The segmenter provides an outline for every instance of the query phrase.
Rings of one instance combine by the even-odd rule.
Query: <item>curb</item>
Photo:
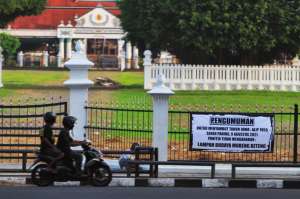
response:
[[[209,179],[189,179],[167,178],[113,178],[109,186],[112,187],[187,187],[210,188],[244,188],[273,189],[300,189],[300,180],[293,180],[271,179],[225,179],[221,178]],[[27,184],[31,184],[31,178],[18,178],[8,177],[6,178],[0,178],[0,182],[4,182],[8,184],[22,185]],[[55,182],[53,186],[82,186],[87,184],[83,182],[76,181],[74,182]]]
[[[161,178],[155,179],[133,179],[135,187],[188,187],[211,188],[257,188],[262,189],[266,188],[279,189],[285,188],[286,189],[300,189],[300,180],[288,180],[266,179],[210,179],[177,179],[171,178],[167,179]]]

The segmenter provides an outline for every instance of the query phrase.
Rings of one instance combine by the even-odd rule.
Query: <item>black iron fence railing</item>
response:
[[[40,143],[39,132],[43,125],[43,116],[45,112],[51,111],[57,113],[57,123],[54,129],[56,135],[61,128],[61,124],[62,118],[67,112],[67,102],[61,102],[63,101],[55,102],[52,100],[45,103],[39,103],[36,101],[32,102],[26,101],[18,102],[16,106],[14,103],[4,104],[0,104],[0,162],[11,163],[19,163],[24,157],[24,151],[27,159],[30,159],[34,157],[33,151],[37,149]]]
[[[169,113],[168,156],[170,160],[204,161],[225,162],[277,162],[281,163],[298,162],[300,158],[298,142],[298,121],[298,106],[296,105],[293,107],[274,107],[269,108],[265,107],[244,108],[239,106],[237,111],[231,108],[227,110],[223,108],[220,112],[215,108],[210,111],[208,107],[202,107],[205,109],[196,109],[192,106],[191,110],[177,111],[171,106]],[[272,152],[264,153],[239,153],[196,151],[190,151],[190,113],[199,110],[204,113],[213,114],[235,113],[242,114],[270,114],[274,115],[275,123],[275,133],[274,144]],[[152,111],[148,108],[141,109],[116,107],[86,106],[88,114],[88,124],[86,127],[88,136],[97,146],[104,150],[127,150],[133,142],[138,142],[145,146],[152,146],[152,123],[153,117]]]
[[[276,163],[294,163],[300,160],[298,128],[299,119],[298,106],[286,107],[277,107],[273,106],[270,108],[263,106],[248,107],[236,106],[235,109],[231,108],[202,107],[192,107],[185,106],[186,109],[171,104],[169,113],[168,154],[169,160],[228,162],[253,162]],[[190,151],[190,114],[195,111],[208,114],[238,113],[253,114],[270,114],[274,115],[275,124],[274,129],[274,143],[272,152],[258,153],[256,152],[240,153],[197,151]],[[153,115],[151,106],[143,106],[136,104],[129,106],[112,104],[108,105],[99,104],[101,105],[90,105],[86,107],[87,113],[87,122],[86,130],[88,138],[92,140],[94,145],[104,151],[124,151],[129,149],[133,142],[137,142],[144,146],[152,146],[152,137]],[[33,150],[39,146],[40,141],[38,133],[39,129],[43,126],[43,114],[48,111],[56,112],[58,116],[56,132],[61,128],[61,120],[63,115],[67,113],[67,103],[62,101],[57,102],[52,100],[45,103],[18,103],[0,104],[0,162],[6,161],[17,162],[21,161],[24,155],[21,150]],[[34,156],[25,154],[27,159]]]
[[[88,106],[87,108],[86,106],[88,118],[88,125],[86,126],[87,134],[88,138],[92,140],[95,146],[100,148],[103,150],[114,150],[121,151],[129,149],[132,143],[136,142],[141,144],[145,146],[152,146],[152,111],[150,110],[133,109],[111,108],[94,107]]]

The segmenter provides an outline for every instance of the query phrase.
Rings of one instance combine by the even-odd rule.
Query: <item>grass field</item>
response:
[[[175,95],[171,97],[171,103],[185,105],[190,103],[192,107],[196,105],[223,106],[227,107],[240,105],[243,106],[249,106],[253,108],[257,105],[280,106],[289,106],[300,102],[300,93],[296,92],[281,92],[259,91],[177,91]],[[3,75],[3,80],[4,88],[0,88],[0,96],[3,101],[10,99],[18,99],[30,97],[37,98],[45,98],[53,96],[59,96],[68,97],[68,89],[63,86],[63,82],[68,79],[69,71],[44,71],[22,70],[4,70]],[[136,100],[143,101],[146,97],[149,102],[150,97],[143,88],[143,72],[128,72],[94,71],[89,71],[89,77],[92,81],[99,77],[107,77],[117,82],[123,86],[119,89],[114,90],[100,89],[92,88],[89,94],[89,99],[92,101],[115,101],[119,103],[134,103]]]
[[[266,110],[288,110],[292,112],[293,105],[299,103],[300,99],[300,93],[296,92],[245,91],[176,91],[175,95],[171,97],[171,107],[175,107],[176,110],[182,110],[187,109],[195,111],[203,110],[212,111],[223,111],[266,112]],[[63,98],[67,98],[69,94],[68,89],[63,86],[63,82],[68,79],[69,71],[43,71],[21,70],[5,70],[3,74],[3,80],[4,88],[0,88],[0,103],[6,103],[10,101],[25,101],[30,104],[32,102],[25,100],[29,98],[36,102],[41,103],[49,98],[62,96]],[[113,90],[104,89],[100,89],[96,87],[91,88],[89,92],[89,100],[92,102],[105,102],[107,107],[123,104],[127,106],[136,108],[145,104],[151,104],[151,98],[143,88],[143,72],[119,72],[97,71],[89,71],[89,79],[94,80],[98,77],[107,77],[121,84],[121,88]],[[169,152],[171,158],[176,156],[195,159],[216,160],[224,158],[224,154],[214,154],[194,152],[190,152],[188,146],[189,137],[188,133],[189,115],[186,113],[180,114],[172,113],[170,128],[172,132],[169,136]],[[260,154],[231,154],[224,159],[247,160],[257,159],[266,160],[289,160],[292,156],[292,136],[284,134],[292,134],[293,121],[293,117],[289,115],[282,115],[278,114],[276,117],[276,145],[274,153]],[[151,143],[151,133],[135,131],[129,134],[116,131],[100,131],[96,130],[90,132],[90,137],[94,141],[95,145],[103,149],[113,149],[112,147],[127,149],[131,143],[136,142]],[[145,124],[151,125],[151,120],[152,116],[138,115],[123,114],[118,116],[116,121],[116,113],[107,112],[104,117],[112,117],[103,120],[109,129],[112,126],[116,128],[126,129],[131,128],[134,130],[138,129]],[[21,138],[15,137],[5,139],[4,141],[2,137],[2,143],[22,142]],[[24,110],[30,113],[35,110]],[[95,125],[100,124],[96,121]],[[9,125],[10,121],[5,123]],[[36,138],[32,141],[36,142]],[[122,123],[120,118],[123,118]]]

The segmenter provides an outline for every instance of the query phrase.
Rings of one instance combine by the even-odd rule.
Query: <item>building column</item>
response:
[[[85,53],[87,56],[88,50],[88,44],[87,39],[83,39],[83,44],[85,48]]]
[[[65,46],[64,42],[65,43],[63,38],[60,38],[59,41],[59,49],[60,59],[64,60],[65,56],[65,47],[64,44]]]
[[[134,69],[139,69],[139,51],[137,47],[135,45],[133,48],[133,55],[134,65]]]
[[[45,67],[48,67],[49,65],[49,55],[48,51],[44,51],[43,54],[43,64],[41,64]]]
[[[125,52],[123,46],[124,48],[125,41],[120,39],[119,41],[118,39],[118,62],[119,62],[118,64],[121,71],[124,71],[126,66],[125,57]]]
[[[70,38],[67,39],[67,44],[66,49],[67,47],[66,51],[67,50],[66,54],[66,58],[69,59],[71,58],[72,54],[72,39]]]
[[[126,45],[126,69],[131,69],[132,55],[132,46],[130,42],[127,42]]]
[[[17,59],[18,65],[19,67],[23,67],[24,65],[24,55],[22,51],[20,51],[17,55]]]
[[[1,45],[0,48],[0,88],[4,87],[3,86],[2,79],[2,65],[4,61],[4,56],[2,54],[3,51]]]

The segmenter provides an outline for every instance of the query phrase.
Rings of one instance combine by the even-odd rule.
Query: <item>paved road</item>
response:
[[[196,199],[251,199],[266,199],[270,198],[275,199],[280,199],[284,198],[289,199],[299,199],[300,195],[300,190],[278,189],[214,189],[192,188],[138,188],[130,187],[126,188],[116,187],[99,188],[89,187],[49,187],[45,188],[31,187],[0,187],[0,198],[3,199],[75,199],[145,199]]]

